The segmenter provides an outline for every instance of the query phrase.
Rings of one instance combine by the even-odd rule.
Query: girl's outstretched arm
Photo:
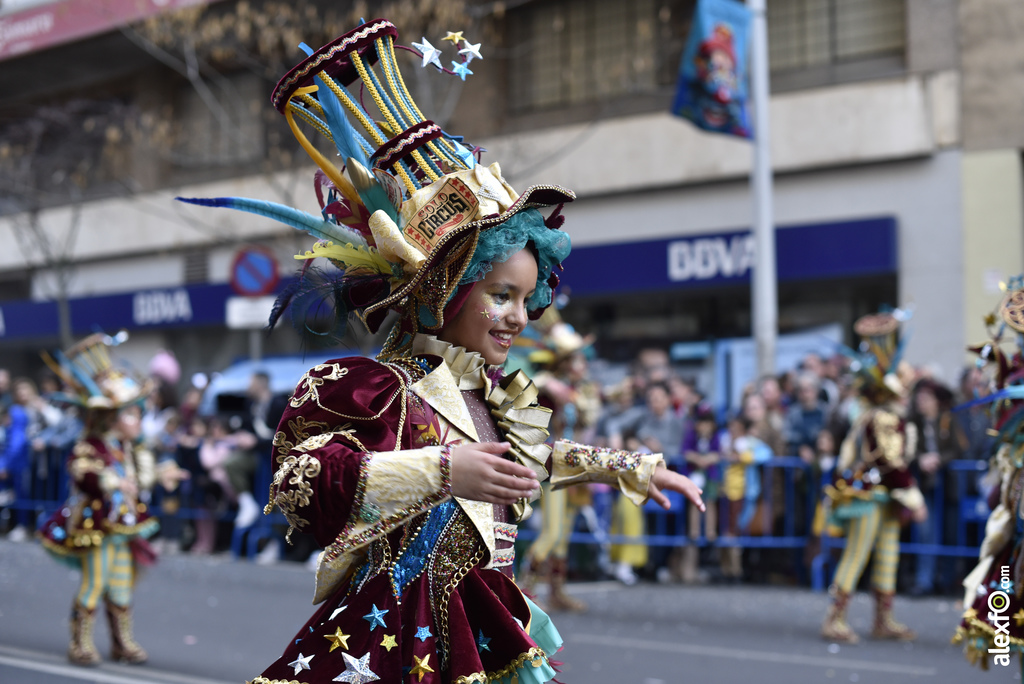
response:
[[[648,494],[650,498],[666,509],[670,508],[670,501],[662,492],[667,489],[682,494],[698,507],[701,512],[705,511],[705,506],[702,500],[701,495],[703,490],[697,487],[695,483],[687,477],[678,473],[669,470],[661,463],[656,469],[649,482]]]

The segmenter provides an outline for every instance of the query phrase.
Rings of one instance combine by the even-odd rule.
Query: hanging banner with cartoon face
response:
[[[753,137],[748,114],[748,89],[747,85],[748,43],[751,13],[745,5],[733,0],[699,0],[693,17],[691,29],[682,57],[676,94],[672,109],[673,114],[688,119],[701,129],[748,138]]]

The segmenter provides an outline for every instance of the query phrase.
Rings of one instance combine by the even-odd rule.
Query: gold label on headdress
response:
[[[454,177],[450,177],[430,199],[417,210],[405,225],[403,232],[407,239],[427,255],[442,237],[449,232],[472,221],[476,215],[479,204],[479,200],[465,183]]]

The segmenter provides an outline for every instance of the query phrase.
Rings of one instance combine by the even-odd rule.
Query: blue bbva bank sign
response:
[[[159,328],[203,326],[219,326],[224,324],[226,301],[232,294],[229,284],[202,284],[69,299],[72,331],[77,334],[99,331],[115,331],[122,328],[133,330]],[[59,332],[57,304],[52,301],[31,302],[17,301],[0,304],[0,339],[53,336]]]
[[[750,231],[733,231],[666,239],[575,247],[566,261],[562,282],[571,287],[574,295],[597,295],[648,291],[653,292],[748,283],[754,261],[754,241]],[[894,217],[776,228],[778,280],[795,281],[890,274],[897,271],[897,231]],[[71,299],[69,303],[73,331],[77,334],[101,330],[105,331],[225,325],[226,300],[234,293],[227,283],[183,286]],[[19,301],[0,303],[0,339],[55,336],[58,332],[57,304],[52,301]]]
[[[606,245],[574,247],[565,264],[566,268],[562,282],[571,287],[573,295],[593,295],[744,284],[749,282],[755,259],[754,236],[748,230]],[[890,217],[776,228],[777,275],[780,281],[800,281],[876,275],[894,273],[898,270],[896,220]]]

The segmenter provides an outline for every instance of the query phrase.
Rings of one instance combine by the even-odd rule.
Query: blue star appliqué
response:
[[[474,73],[468,67],[466,62],[461,63],[457,63],[453,61],[452,64],[452,69],[455,75],[458,75],[462,81],[465,81],[467,75],[471,75]]]
[[[485,637],[482,632],[480,628],[479,633],[477,640],[478,651],[482,653],[484,650],[490,651],[489,644],[492,638]]]
[[[371,611],[372,612],[362,617],[370,623],[370,629],[371,631],[377,627],[386,627],[384,619],[384,615],[390,611],[388,610],[379,610],[374,603]]]
[[[428,638],[433,636],[428,626],[423,626],[418,628],[415,638],[419,638],[423,643]]]

